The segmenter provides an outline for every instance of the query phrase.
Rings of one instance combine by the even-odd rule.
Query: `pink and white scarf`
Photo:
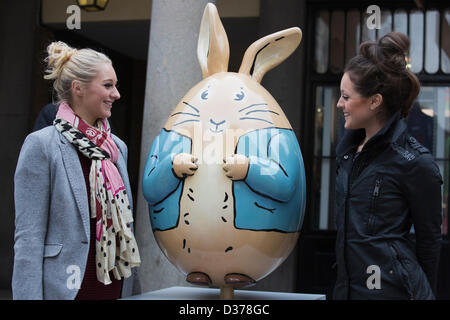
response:
[[[89,178],[90,182],[90,196],[91,218],[96,218],[96,269],[97,279],[104,284],[111,284],[109,274],[112,270],[116,279],[127,278],[131,275],[131,268],[139,266],[141,261],[136,241],[130,226],[133,221],[132,213],[125,187],[120,174],[115,164],[118,159],[119,151],[112,137],[110,127],[106,119],[97,121],[94,128],[88,124],[74,113],[70,106],[63,102],[59,107],[54,124],[58,131],[85,156],[92,160]]]

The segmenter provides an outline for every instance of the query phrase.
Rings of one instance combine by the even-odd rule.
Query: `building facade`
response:
[[[447,206],[449,182],[450,78],[450,5],[436,1],[381,1],[233,0],[136,0],[132,1],[110,0],[105,10],[96,12],[81,11],[80,28],[71,28],[68,20],[74,12],[68,9],[76,0],[33,0],[28,2],[0,1],[0,114],[1,146],[5,151],[1,161],[0,175],[5,185],[0,200],[4,205],[0,211],[3,222],[0,227],[0,290],[10,290],[13,261],[14,222],[13,177],[20,148],[41,109],[53,99],[51,85],[43,79],[45,48],[51,41],[62,40],[77,48],[88,47],[104,52],[111,57],[119,80],[121,99],[115,102],[111,122],[113,131],[127,143],[129,150],[128,166],[133,192],[137,239],[141,252],[140,284],[143,292],[176,285],[187,285],[183,277],[168,261],[155,243],[149,223],[147,206],[141,191],[141,175],[152,140],[159,132],[172,109],[186,92],[202,78],[196,55],[198,31],[204,7],[208,1],[216,4],[230,43],[230,71],[237,71],[246,48],[262,36],[293,26],[301,27],[304,39],[292,56],[264,77],[262,84],[277,100],[291,123],[303,152],[307,181],[307,197],[306,214],[299,242],[290,257],[274,272],[251,289],[288,292],[331,293],[335,271],[334,243],[335,233],[333,205],[334,199],[335,148],[343,132],[343,117],[335,107],[340,95],[339,85],[345,63],[356,54],[360,43],[367,40],[375,40],[390,31],[402,31],[411,38],[410,65],[421,81],[422,90],[408,119],[408,131],[430,150],[436,159],[444,178],[443,195],[443,242],[439,275],[438,298],[450,298],[450,280],[448,274],[450,259],[447,229]],[[380,10],[380,19],[376,29],[369,29],[367,7],[377,5]]]

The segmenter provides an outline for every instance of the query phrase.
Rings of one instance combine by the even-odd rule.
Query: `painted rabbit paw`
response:
[[[181,179],[182,179],[188,176],[192,176],[194,174],[198,167],[196,163],[198,160],[196,157],[191,154],[183,153],[181,153],[174,156],[172,164],[173,166],[173,171],[176,176]]]
[[[246,156],[239,154],[235,154],[224,158],[223,170],[225,171],[225,175],[232,180],[244,180],[247,175],[248,170],[249,166],[249,160]]]

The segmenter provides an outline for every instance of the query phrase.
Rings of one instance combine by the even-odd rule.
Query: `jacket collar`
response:
[[[391,143],[397,140],[401,134],[405,131],[407,127],[406,123],[404,119],[400,118],[400,112],[395,113],[377,133],[367,141],[363,148],[363,150],[370,148],[376,144],[381,143]],[[350,152],[358,146],[358,145],[365,136],[365,129],[361,129],[349,130],[345,129],[344,135],[342,139],[339,143],[336,149],[336,153],[338,157],[342,156]]]

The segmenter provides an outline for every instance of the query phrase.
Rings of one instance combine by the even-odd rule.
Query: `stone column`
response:
[[[261,0],[260,5],[260,24],[259,31],[260,37],[288,28],[297,26],[301,29],[303,34],[302,41],[294,53],[277,67],[267,73],[264,77],[261,84],[273,95],[285,113],[297,136],[299,143],[302,148],[302,152],[306,151],[302,144],[302,139],[301,135],[302,131],[301,125],[302,121],[301,117],[303,108],[307,107],[302,104],[304,92],[303,78],[306,68],[303,60],[307,38],[306,29],[306,0],[285,0],[281,1]],[[270,291],[295,292],[298,269],[297,262],[298,258],[297,247],[295,247],[286,261],[267,277],[250,289],[255,290]]]
[[[202,79],[202,75],[197,59],[196,52],[198,36],[202,16],[206,3],[216,1],[198,0],[154,0],[152,7],[145,98],[142,132],[139,184],[136,217],[136,237],[138,242],[142,263],[139,271],[141,291],[146,292],[173,286],[188,286],[184,276],[175,268],[162,253],[156,242],[151,229],[147,203],[142,194],[142,176],[147,156],[153,140],[159,133],[175,106],[190,88]]]

